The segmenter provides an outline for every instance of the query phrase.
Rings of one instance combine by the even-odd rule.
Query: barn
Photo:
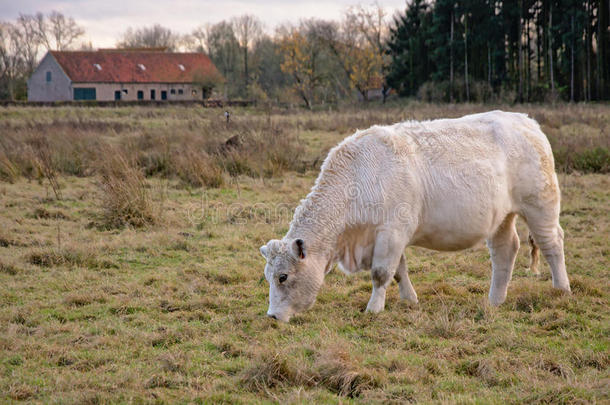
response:
[[[138,101],[149,100],[200,100],[208,98],[212,88],[220,79],[218,71],[208,56],[201,53],[176,53],[166,52],[162,49],[104,49],[95,51],[48,51],[28,81],[28,101],[40,101],[45,102],[79,100],[119,101],[124,100]]]

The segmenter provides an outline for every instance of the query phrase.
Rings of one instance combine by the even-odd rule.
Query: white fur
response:
[[[551,266],[554,287],[570,291],[564,262],[563,233],[558,223],[560,194],[550,145],[536,122],[523,114],[495,111],[458,118],[419,122],[404,122],[389,126],[376,126],[348,137],[331,151],[312,190],[297,208],[288,233],[267,255],[271,296],[278,297],[268,313],[286,321],[291,315],[312,305],[325,274],[336,261],[346,274],[370,268],[373,276],[373,292],[367,310],[377,313],[384,308],[386,289],[394,276],[399,283],[401,297],[417,303],[417,297],[408,277],[404,249],[409,245],[449,251],[464,249],[486,240],[491,253],[493,274],[489,297],[492,304],[498,305],[504,302],[519,242],[515,227],[516,214],[524,217],[535,241]],[[292,244],[298,238],[304,240],[307,256],[301,260],[283,261],[283,266],[271,266],[274,250],[279,258],[290,250],[279,246]],[[290,272],[294,283],[281,286],[274,279],[279,272]]]

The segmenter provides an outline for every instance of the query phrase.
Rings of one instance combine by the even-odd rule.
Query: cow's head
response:
[[[315,301],[318,291],[323,283],[324,271],[319,269],[319,265],[314,258],[308,255],[306,243],[301,239],[294,239],[290,240],[272,240],[260,248],[260,252],[267,260],[264,272],[270,286],[268,316],[286,322],[295,314],[303,311],[311,307]]]

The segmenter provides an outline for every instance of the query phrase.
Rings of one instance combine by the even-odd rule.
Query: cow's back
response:
[[[470,246],[490,235],[510,212],[519,212],[523,204],[540,203],[541,198],[552,200],[558,195],[552,155],[548,142],[535,121],[522,114],[496,111],[455,119],[402,123],[386,127],[374,127],[359,134],[351,140],[347,149],[362,189],[367,190],[368,202],[385,206],[385,218],[396,221],[417,222],[412,243],[439,250],[457,250]],[[393,218],[391,212],[400,212],[400,204],[406,204],[412,212],[413,218]]]

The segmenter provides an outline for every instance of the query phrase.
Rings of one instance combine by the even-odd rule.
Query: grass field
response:
[[[395,282],[389,290],[385,312],[375,316],[364,312],[371,288],[369,273],[349,277],[334,269],[327,277],[314,308],[283,325],[266,317],[268,285],[262,278],[264,262],[257,249],[271,238],[280,238],[286,231],[294,208],[312,185],[327,149],[359,127],[411,118],[421,119],[488,110],[487,106],[437,106],[413,104],[361,110],[305,112],[244,109],[233,111],[234,122],[227,128],[222,121],[222,111],[197,108],[7,108],[0,111],[0,236],[0,402],[26,401],[45,403],[252,403],[262,402],[303,403],[604,403],[610,401],[610,242],[610,179],[607,154],[610,136],[610,106],[498,106],[504,109],[527,111],[540,121],[558,156],[566,257],[573,293],[570,297],[553,290],[546,261],[538,278],[528,271],[527,231],[522,222],[518,225],[522,243],[506,303],[497,309],[487,305],[490,276],[489,254],[483,245],[459,253],[440,253],[417,248],[407,249],[410,276],[421,303],[415,306],[400,301]],[[116,195],[101,160],[109,158],[108,146],[121,151],[138,150],[127,168],[146,173],[135,186],[145,199],[145,223],[107,221],[117,208],[107,199],[132,189],[121,189]],[[256,150],[247,154],[214,154],[213,146],[238,133]],[[190,151],[188,145],[206,148],[206,156],[191,155],[202,164],[186,169],[180,157]],[[43,149],[34,149],[40,143],[28,141],[43,136],[50,140]],[[275,130],[274,146],[259,138]],[[196,170],[211,171],[214,175],[200,180]],[[50,181],[55,181],[61,198],[57,198]]]

